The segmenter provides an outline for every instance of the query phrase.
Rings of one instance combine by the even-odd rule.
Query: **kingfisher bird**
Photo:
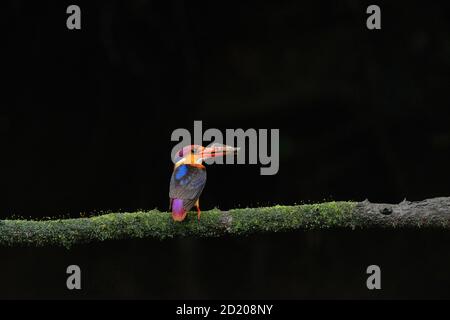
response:
[[[202,162],[207,159],[215,157],[225,156],[229,154],[236,154],[239,149],[225,145],[218,144],[214,144],[207,147],[196,145],[190,145],[183,148],[176,153],[174,169],[171,177],[169,194],[170,202],[170,208],[172,212],[172,218],[176,221],[183,221],[191,208],[195,206],[197,210],[197,217],[200,221],[201,210],[199,204],[199,198],[206,183],[206,169]]]

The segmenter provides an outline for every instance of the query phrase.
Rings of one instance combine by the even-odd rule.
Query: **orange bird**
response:
[[[170,202],[170,207],[172,211],[172,216],[175,221],[184,221],[188,211],[194,206],[196,207],[198,220],[200,220],[201,211],[199,205],[199,198],[206,183],[206,169],[202,162],[207,159],[215,157],[224,156],[228,154],[236,154],[239,149],[225,145],[214,144],[206,148],[199,145],[192,145],[184,147],[176,153],[174,169],[171,177],[169,194]]]

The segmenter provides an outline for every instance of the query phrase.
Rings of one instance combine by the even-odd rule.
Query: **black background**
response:
[[[377,2],[382,11],[382,30],[367,30],[366,23],[368,1],[244,1],[240,2],[198,1],[26,1],[6,1],[3,72],[3,81],[0,107],[1,179],[0,217],[40,218],[148,209],[167,210],[169,177],[172,169],[170,135],[175,128],[193,129],[193,120],[203,120],[203,128],[280,128],[280,170],[275,176],[260,176],[258,165],[208,166],[208,182],[201,199],[202,209],[246,207],[342,200],[394,202],[449,195],[450,160],[449,99],[450,77],[450,19],[443,1],[424,4],[418,1]],[[331,231],[276,235],[258,235],[240,239],[178,239],[162,242],[147,240],[80,246],[70,251],[63,249],[2,248],[0,297],[229,298],[388,297],[450,297],[448,234],[436,231],[370,232]],[[88,281],[82,294],[65,290],[65,266],[79,263]],[[380,264],[388,282],[380,293],[369,292],[365,287],[365,268],[370,264]],[[66,29],[66,7],[78,3],[82,13],[82,30]]]

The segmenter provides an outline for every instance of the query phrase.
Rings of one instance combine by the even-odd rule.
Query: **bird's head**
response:
[[[240,148],[235,148],[230,146],[214,143],[207,147],[205,147],[198,145],[190,145],[184,147],[175,154],[175,166],[183,164],[201,164],[204,160],[212,158],[217,157],[225,156],[229,154],[236,154]]]

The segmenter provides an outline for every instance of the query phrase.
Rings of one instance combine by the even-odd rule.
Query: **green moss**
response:
[[[201,221],[197,221],[196,214],[192,211],[184,222],[174,222],[169,213],[155,210],[129,213],[113,213],[87,218],[48,220],[41,221],[23,220],[0,220],[0,245],[13,246],[41,246],[56,245],[68,248],[76,244],[97,241],[143,238],[155,238],[161,240],[181,236],[215,237],[227,234],[241,235],[257,232],[276,232],[288,230],[299,229],[345,227],[352,226],[352,217],[355,204],[351,202],[331,202],[319,204],[292,206],[278,206],[261,208],[234,209],[224,213],[217,209],[210,210],[202,213]]]
[[[337,227],[346,227],[351,225],[354,203],[349,202],[328,202],[330,203],[294,206],[279,206],[260,208],[236,209],[230,211],[234,222],[231,228],[231,233],[236,234],[242,234],[257,231],[268,231],[275,232],[287,230],[298,229],[328,228]]]

